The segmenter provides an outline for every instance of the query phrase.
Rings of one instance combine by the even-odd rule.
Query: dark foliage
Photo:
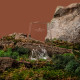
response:
[[[15,47],[12,51],[15,51],[19,53],[19,55],[25,54],[29,54],[31,52],[30,49],[22,47],[17,47],[19,46]]]

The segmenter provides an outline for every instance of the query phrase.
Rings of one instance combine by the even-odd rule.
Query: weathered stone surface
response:
[[[17,65],[18,62],[15,60],[11,58],[7,57],[0,57],[0,71],[2,72],[6,70],[7,68],[16,67],[17,67],[18,63]]]
[[[31,50],[36,49],[40,50],[39,49],[39,45],[40,46],[46,49],[49,56],[51,56],[56,53],[57,54],[72,53],[72,50],[71,49],[67,49],[53,46],[49,46],[45,44],[40,44],[28,43],[24,42],[26,43],[20,42],[18,42],[15,46],[21,47],[24,46],[22,47],[27,48]]]
[[[6,50],[6,49],[10,48],[14,48],[14,42],[13,41],[9,41],[5,40],[6,41],[1,40],[0,43],[0,49]]]
[[[72,41],[77,42],[79,42],[80,40],[80,3],[76,3],[72,4],[66,7],[61,7],[57,8],[56,12],[55,10],[54,18],[50,21],[52,22],[48,23],[47,29],[47,33],[46,40],[47,38],[50,39],[55,39],[53,38],[64,40],[70,42],[74,42]]]
[[[3,37],[0,41],[0,49],[3,49],[5,52],[8,48],[12,48],[13,49],[18,46],[18,47],[22,47],[30,49],[32,51],[34,49],[40,50],[39,46],[41,46],[41,47],[46,49],[49,56],[50,55],[51,56],[55,53],[63,54],[64,53],[71,53],[72,51],[71,50],[62,48],[49,45],[48,45],[43,42],[38,41],[33,39],[24,39],[27,41],[23,41],[21,40],[16,42],[16,45],[15,43],[16,39],[12,38],[9,40],[8,41],[9,37],[7,39],[6,36],[3,40]],[[11,36],[13,36],[13,34],[8,35]],[[17,34],[18,34],[18,33],[17,32]]]
[[[14,34],[9,34],[9,36],[14,36],[15,39],[26,39],[27,37],[27,35],[22,33],[12,33]]]

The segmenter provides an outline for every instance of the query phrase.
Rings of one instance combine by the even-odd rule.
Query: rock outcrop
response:
[[[25,48],[27,48],[31,50],[32,51],[34,49],[38,49],[39,51],[39,46],[40,46],[46,49],[49,56],[53,56],[55,54],[61,54],[68,53],[72,53],[72,50],[70,49],[62,48],[54,46],[49,46],[45,44],[38,44],[32,43],[28,43],[24,42],[26,43],[20,42],[18,42],[15,46],[21,47],[22,46]]]
[[[59,6],[56,10],[54,16],[54,18],[50,21],[52,22],[48,23],[47,30],[47,34],[46,39],[54,39],[54,38],[66,41],[71,42],[75,41],[73,42],[79,42],[80,40],[80,3],[75,3],[73,4],[72,4],[66,7]]]
[[[26,36],[26,40],[24,37],[22,40],[22,38],[15,39],[14,33],[12,34],[11,34],[2,38],[1,40],[0,38],[0,49],[3,49],[5,51],[9,48],[15,49],[13,48],[18,47],[22,47],[30,49],[32,51],[34,49],[40,50],[38,49],[40,49],[39,45],[40,46],[46,49],[49,56],[51,56],[56,53],[60,54],[67,53],[72,53],[72,50],[71,49],[67,49],[53,46],[52,45],[48,45],[43,42],[38,41],[33,39],[28,39]],[[24,34],[20,34],[23,35],[24,36]],[[20,33],[15,33],[18,34]],[[20,39],[21,39],[21,40],[20,41]]]
[[[22,33],[12,33],[14,34],[9,34],[9,36],[14,36],[15,39],[27,39],[27,35]]]
[[[0,72],[2,72],[9,68],[17,67],[18,66],[18,62],[15,60],[11,58],[7,57],[0,57]]]

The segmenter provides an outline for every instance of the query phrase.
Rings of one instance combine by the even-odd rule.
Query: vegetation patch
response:
[[[13,48],[12,50],[12,48],[8,48],[6,51],[2,50],[0,50],[0,57],[9,57],[14,59],[18,61],[21,65],[18,66],[20,67],[14,68],[9,68],[4,71],[5,72],[0,73],[0,80],[69,80],[67,79],[72,80],[79,80],[80,78],[80,74],[79,76],[80,72],[80,44],[78,43],[79,44],[74,44],[74,45],[71,43],[69,43],[58,40],[54,39],[56,40],[51,41],[47,41],[46,44],[48,44],[48,43],[52,45],[53,46],[63,47],[68,49],[72,49],[73,53],[71,53],[57,54],[57,53],[52,56],[50,60],[38,59],[40,60],[30,60],[29,58],[31,51],[30,49],[22,47],[18,47],[18,46]]]

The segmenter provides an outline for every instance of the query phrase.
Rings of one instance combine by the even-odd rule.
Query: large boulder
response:
[[[72,4],[66,7],[59,6],[56,10],[54,16],[54,18],[50,21],[52,22],[48,23],[47,30],[47,34],[46,39],[54,39],[54,38],[66,41],[71,42],[75,41],[73,42],[79,42],[80,40],[80,3],[75,3],[73,4]]]

